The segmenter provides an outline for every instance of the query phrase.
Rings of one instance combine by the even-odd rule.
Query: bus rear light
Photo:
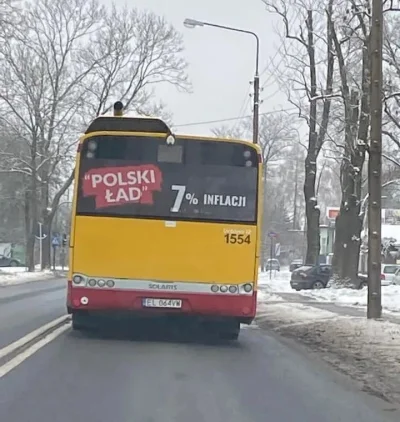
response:
[[[104,280],[102,279],[101,279],[97,281],[97,285],[100,287],[104,287],[106,284]]]
[[[115,282],[112,280],[107,280],[106,284],[107,286],[107,287],[111,288],[115,286]]]
[[[215,293],[217,293],[219,290],[219,286],[217,285],[212,285],[211,287],[211,291]]]
[[[80,301],[82,305],[87,305],[89,301],[89,300],[88,298],[84,296],[84,297],[81,298]]]
[[[88,283],[90,285],[88,286],[95,287],[96,285],[96,280],[94,279],[90,279]]]
[[[94,152],[97,148],[97,142],[94,140],[90,140],[88,143],[88,150]]]
[[[220,290],[223,294],[224,293],[228,291],[228,286],[224,285],[220,286]]]
[[[73,278],[73,283],[76,284],[80,284],[83,280],[83,278],[81,276],[77,275],[76,274]]]
[[[243,287],[243,288],[246,293],[250,293],[252,290],[252,285],[250,284],[245,284]]]
[[[236,293],[237,291],[237,286],[232,285],[232,286],[229,287],[229,292],[232,293]]]

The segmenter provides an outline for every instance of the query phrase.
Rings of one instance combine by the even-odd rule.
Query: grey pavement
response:
[[[301,346],[282,340],[274,334],[258,329],[244,329],[237,343],[214,344],[196,338],[196,330],[183,333],[166,326],[162,327],[139,324],[127,330],[81,334],[69,330],[27,359],[0,380],[0,421],[11,422],[154,422],[390,422],[400,421],[400,415],[395,406],[362,392],[347,378],[338,374],[317,358],[305,352]],[[65,281],[59,280],[31,298],[12,299],[0,305],[0,340],[3,345],[65,313]],[[35,289],[36,283],[12,291],[18,296],[24,288]]]
[[[65,302],[66,292],[66,279],[55,279],[53,280],[36,281],[15,286],[9,286],[0,288],[0,348],[5,346],[58,317],[66,314],[66,306]]]
[[[322,362],[260,330],[244,329],[238,344],[208,344],[172,336],[165,332],[161,335],[133,336],[122,334],[105,335],[95,334],[77,334],[69,331],[39,351],[0,380],[0,420],[10,422],[68,422],[75,421],[98,422],[333,422],[391,422],[400,420],[399,414],[393,406],[359,391],[343,377],[335,373]]]

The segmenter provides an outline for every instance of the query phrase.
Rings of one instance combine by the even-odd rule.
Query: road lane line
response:
[[[1,349],[0,350],[0,359],[1,359],[32,341],[36,338],[42,335],[47,331],[54,327],[68,320],[71,317],[68,315],[64,315],[52,321],[33,331],[20,339]]]
[[[52,332],[34,344],[0,367],[0,379],[13,369],[19,365],[39,350],[59,336],[70,328],[72,324],[65,324]]]

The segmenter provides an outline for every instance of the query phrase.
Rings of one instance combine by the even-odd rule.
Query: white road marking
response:
[[[0,367],[0,379],[13,369],[19,365],[39,350],[59,336],[70,328],[71,324],[65,324],[49,334],[34,344]]]
[[[0,350],[0,360],[6,356],[41,335],[48,330],[57,325],[69,319],[69,315],[64,315],[52,321],[33,331],[20,339],[1,349]]]

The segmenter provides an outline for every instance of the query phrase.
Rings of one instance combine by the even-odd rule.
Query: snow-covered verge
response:
[[[314,299],[321,302],[329,302],[337,304],[335,305],[358,307],[367,307],[367,289],[357,289],[345,288],[334,285],[325,289],[317,290],[302,290],[298,292],[294,291],[290,286],[290,280],[291,274],[287,269],[280,272],[272,273],[271,279],[268,273],[259,273],[259,285],[271,292],[280,293],[296,293],[300,295]],[[400,312],[400,286],[391,285],[389,286],[382,286],[382,306],[384,310],[391,312]]]
[[[276,292],[296,292],[290,287],[290,282],[291,274],[288,269],[283,269],[279,272],[277,271],[267,272],[259,272],[258,284],[261,286],[267,286],[271,291]]]
[[[293,339],[306,345],[311,351],[316,352],[326,361],[340,371],[348,375],[359,384],[361,389],[380,397],[390,402],[400,403],[400,325],[384,321],[376,321],[363,318],[343,316],[324,310],[295,303],[281,303],[267,299],[259,302],[259,310],[256,322],[259,327],[275,330],[279,334]]]
[[[365,288],[361,290],[345,288],[340,288],[332,287],[327,289],[317,290],[306,290],[298,292],[304,296],[307,296],[319,301],[332,302],[338,305],[346,306],[367,307],[367,289]],[[400,286],[391,285],[389,286],[382,286],[382,309],[392,312],[400,312]]]
[[[42,271],[37,270],[34,272],[29,272],[23,267],[4,267],[0,269],[0,286],[18,285],[34,281],[40,281],[54,278],[61,270],[61,268],[56,268],[56,272],[50,270]]]

